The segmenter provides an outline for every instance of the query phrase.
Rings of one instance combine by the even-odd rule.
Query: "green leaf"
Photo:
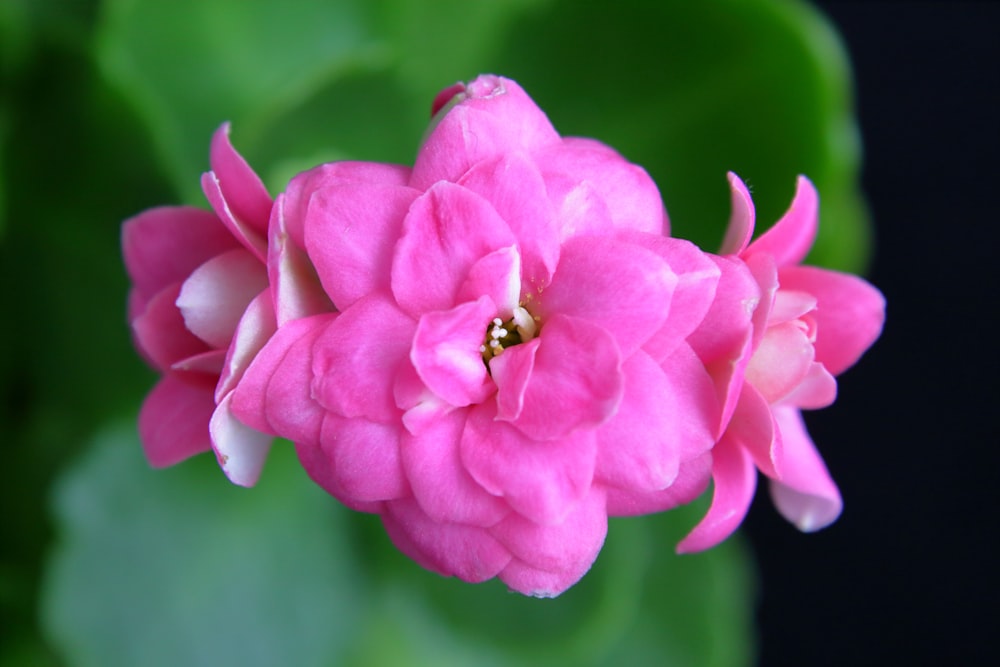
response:
[[[48,569],[43,606],[43,624],[53,642],[73,665],[113,666],[332,665],[355,635],[365,607],[357,563],[333,502],[306,478],[287,443],[273,450],[262,482],[250,491],[227,483],[211,456],[202,456],[168,470],[149,470],[131,428],[116,428],[99,435],[87,455],[56,484],[54,498],[60,539]]]
[[[711,250],[718,247],[730,211],[726,171],[734,171],[749,183],[757,206],[758,233],[777,220],[790,203],[798,173],[807,174],[821,194],[821,233],[811,261],[844,269],[857,269],[865,264],[869,243],[867,222],[857,182],[859,142],[851,110],[851,93],[847,58],[834,32],[809,5],[785,0],[708,0],[704,2],[624,0],[615,3],[613,11],[605,4],[558,0],[514,25],[492,67],[519,81],[549,115],[561,133],[591,136],[605,141],[648,170],[659,185],[672,220],[674,234]]]

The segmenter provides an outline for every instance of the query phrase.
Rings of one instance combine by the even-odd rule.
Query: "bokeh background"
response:
[[[996,523],[996,366],[995,212],[986,206],[997,177],[997,6],[991,3],[803,2],[780,0],[643,1],[273,0],[0,0],[0,278],[5,287],[0,362],[0,665],[721,665],[964,664],[989,664]],[[516,78],[563,133],[597,137],[648,169],[663,193],[675,234],[715,248],[729,213],[725,171],[737,171],[752,187],[761,227],[778,218],[792,196],[795,175],[806,172],[820,189],[822,226],[812,263],[867,273],[889,298],[889,320],[883,338],[857,368],[843,376],[838,404],[810,416],[809,424],[845,497],[846,513],[833,528],[805,537],[779,519],[762,488],[742,535],[703,555],[675,557],[672,547],[704,511],[704,504],[654,517],[612,521],[607,544],[591,574],[556,601],[536,601],[509,594],[496,582],[474,587],[424,572],[389,546],[376,518],[349,513],[307,482],[287,447],[276,447],[257,488],[231,487],[208,455],[163,472],[147,469],[134,432],[138,405],[155,378],[132,350],[123,314],[127,283],[117,247],[121,220],[155,204],[205,204],[198,187],[211,133],[223,120],[233,121],[233,142],[276,193],[293,173],[329,159],[411,162],[438,89],[488,70]]]

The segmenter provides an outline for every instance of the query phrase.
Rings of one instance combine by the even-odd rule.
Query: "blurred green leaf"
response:
[[[718,247],[730,211],[726,171],[735,171],[750,185],[758,211],[758,233],[778,219],[791,201],[797,173],[807,174],[821,191],[821,234],[811,260],[817,263],[853,270],[865,263],[869,244],[867,222],[857,183],[859,143],[851,111],[851,93],[847,58],[834,32],[810,5],[788,0],[709,0],[704,2],[623,0],[612,5],[558,0],[514,25],[492,67],[519,81],[549,115],[561,133],[591,136],[605,141],[648,170],[659,185],[673,222],[673,233],[711,250]]]
[[[306,478],[287,443],[273,450],[263,481],[251,491],[227,483],[211,456],[202,456],[168,470],[149,470],[131,427],[108,430],[97,438],[88,454],[62,478],[55,488],[55,511],[62,534],[48,570],[43,607],[43,624],[54,643],[74,666],[217,666],[332,665],[357,632],[365,607],[357,564],[331,500]]]

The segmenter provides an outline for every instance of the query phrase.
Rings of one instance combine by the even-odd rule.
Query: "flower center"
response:
[[[484,344],[480,346],[480,351],[483,357],[484,362],[488,363],[491,358],[498,356],[508,347],[530,341],[537,335],[538,323],[524,307],[518,306],[514,310],[511,318],[505,321],[498,317],[493,319],[488,326]]]

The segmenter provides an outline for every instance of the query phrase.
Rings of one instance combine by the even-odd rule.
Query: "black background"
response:
[[[997,391],[998,315],[997,199],[1000,195],[997,93],[1000,89],[1000,5],[986,2],[817,2],[844,37],[855,70],[857,107],[865,149],[863,180],[876,228],[876,253],[869,277],[887,296],[888,314],[884,335],[859,365],[840,378],[840,396],[835,406],[808,416],[809,427],[844,497],[845,512],[834,526],[814,535],[801,536],[778,516],[762,488],[745,525],[761,569],[759,620],[762,665],[986,665],[997,659],[997,523]]]

